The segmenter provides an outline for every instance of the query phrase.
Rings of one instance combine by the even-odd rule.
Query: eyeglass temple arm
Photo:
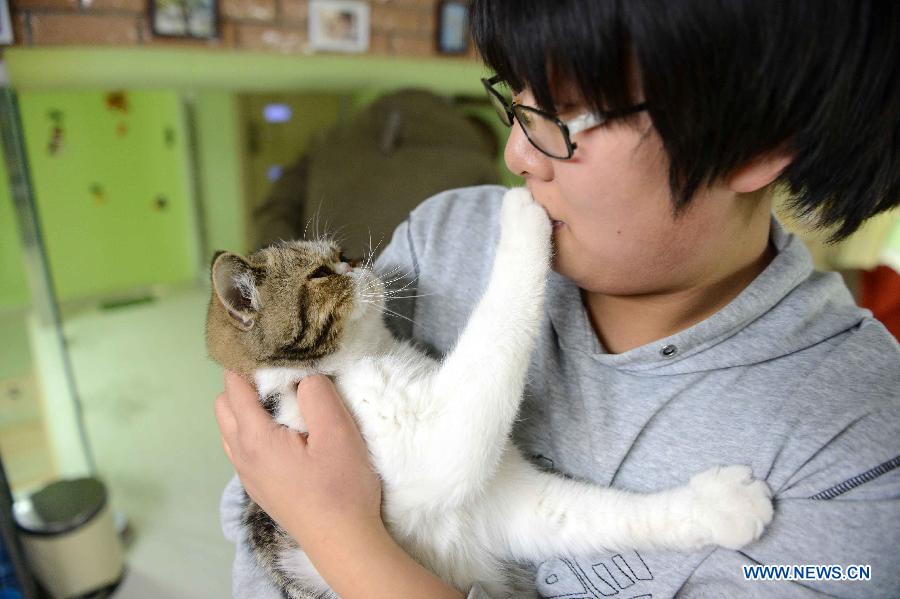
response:
[[[593,113],[586,113],[572,119],[572,120],[562,122],[567,128],[570,136],[601,124],[611,119],[639,112],[646,109],[646,103],[641,103],[636,105],[619,110],[599,114]]]

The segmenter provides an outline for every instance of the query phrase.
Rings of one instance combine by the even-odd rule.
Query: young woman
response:
[[[739,552],[714,547],[702,552],[563,556],[536,566],[535,579],[541,596],[812,596],[818,592],[851,596],[900,596],[900,468],[900,349],[883,327],[855,305],[838,275],[813,272],[807,251],[770,216],[773,188],[780,183],[792,194],[796,211],[844,238],[869,217],[900,204],[900,44],[900,4],[893,2],[678,1],[474,0],[474,36],[484,60],[497,74],[484,82],[510,132],[504,158],[554,221],[555,267],[549,286],[545,331],[537,346],[515,439],[535,461],[562,473],[602,485],[645,491],[668,488],[717,463],[747,463],[775,492],[776,518],[761,540]],[[380,489],[357,429],[326,378],[303,381],[297,396],[311,432],[305,439],[272,425],[249,385],[229,374],[215,405],[225,447],[247,492],[298,540],[327,581],[343,598],[484,596],[480,589],[451,589],[407,556],[389,537],[379,517]],[[399,228],[379,264],[414,271],[420,298],[394,308],[416,321],[401,331],[443,353],[465,323],[488,274],[502,188],[482,187],[446,192],[426,202]],[[234,596],[264,598],[274,591],[252,562],[238,526],[240,493],[233,482],[223,499],[223,522],[237,549]],[[872,580],[861,582],[802,579],[760,582],[742,568],[753,564],[869,565]]]

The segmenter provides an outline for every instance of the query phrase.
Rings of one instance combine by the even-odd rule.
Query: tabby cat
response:
[[[646,495],[596,486],[541,470],[525,459],[509,438],[523,392],[529,359],[541,321],[545,286],[551,262],[551,222],[525,189],[512,189],[505,195],[501,211],[501,234],[489,284],[453,350],[441,361],[434,360],[409,343],[394,339],[383,323],[385,285],[371,268],[350,266],[331,241],[287,241],[259,250],[246,258],[230,253],[217,253],[212,268],[213,291],[208,314],[207,337],[210,354],[216,361],[254,383],[264,406],[280,424],[306,432],[295,396],[298,381],[312,372],[330,374],[358,425],[383,483],[382,518],[396,541],[420,563],[463,592],[477,581],[494,597],[523,596],[521,585],[529,583],[512,564],[538,563],[558,555],[633,549],[692,550],[712,543],[735,549],[759,537],[773,515],[770,490],[743,466],[716,467],[697,475],[684,487]],[[243,516],[251,548],[262,566],[291,599],[334,596],[296,542],[249,499]]]

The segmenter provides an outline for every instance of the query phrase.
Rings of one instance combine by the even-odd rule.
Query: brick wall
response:
[[[150,26],[147,0],[9,0],[16,46],[89,45],[93,46],[108,45],[201,47],[296,54],[308,51],[307,0],[219,0],[219,37],[213,40],[197,40],[162,38],[155,37]],[[370,55],[422,56],[440,56],[435,49],[436,11],[437,0],[371,0]],[[470,43],[468,55],[463,59],[472,59],[475,55]]]

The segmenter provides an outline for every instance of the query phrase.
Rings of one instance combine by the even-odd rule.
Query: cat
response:
[[[438,362],[410,343],[395,339],[383,323],[385,285],[370,267],[353,267],[328,240],[280,242],[245,257],[219,252],[213,262],[207,337],[211,358],[254,383],[263,405],[279,423],[302,432],[307,431],[295,397],[297,382],[312,372],[330,374],[359,427],[383,486],[382,518],[395,540],[420,563],[464,593],[477,581],[495,599],[535,592],[519,564],[535,564],[558,555],[645,549],[693,550],[712,543],[736,549],[758,538],[773,516],[770,488],[745,466],[716,467],[694,476],[686,486],[651,494],[639,494],[596,486],[542,470],[525,459],[509,438],[523,392],[529,360],[538,333],[551,258],[551,222],[525,188],[506,192],[500,212],[501,233],[489,283],[454,348]],[[248,497],[243,519],[251,549],[277,586],[291,599],[335,596],[296,543]]]

